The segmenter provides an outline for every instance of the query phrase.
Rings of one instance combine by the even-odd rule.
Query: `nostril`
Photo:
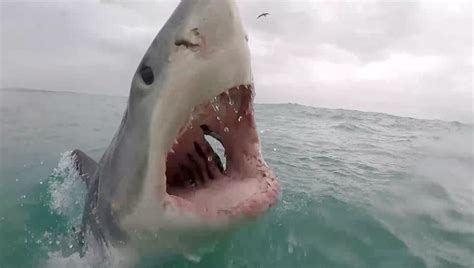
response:
[[[181,39],[179,39],[175,41],[175,45],[179,47],[180,46],[184,46],[186,48],[194,51],[198,49],[199,48],[199,44],[196,44],[191,42],[187,40]]]
[[[154,79],[154,75],[152,69],[148,66],[144,65],[140,70],[140,74],[142,78],[142,79],[146,85],[149,85],[153,83]]]
[[[199,36],[200,35],[199,30],[198,28],[193,28],[191,31],[195,36]]]

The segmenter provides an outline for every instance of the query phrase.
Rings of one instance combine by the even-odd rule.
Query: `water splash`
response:
[[[74,165],[74,159],[70,152],[64,152],[62,155],[57,168],[54,169],[49,182],[49,192],[51,196],[51,201],[49,205],[51,211],[52,211],[67,218],[71,226],[80,225],[86,192],[85,185],[80,178],[77,170]]]

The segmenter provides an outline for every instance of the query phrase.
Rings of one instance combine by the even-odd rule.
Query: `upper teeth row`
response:
[[[216,96],[209,101],[214,111],[218,114],[220,110],[219,109],[219,104]],[[194,111],[195,107],[191,113],[189,120],[185,129],[193,129],[193,125],[192,122],[194,119],[193,114],[195,110]],[[229,101],[229,105],[233,106],[234,103],[230,95],[229,89],[224,92],[228,97]],[[250,89],[252,85],[244,85],[242,86],[246,89]],[[243,117],[241,114],[237,119],[238,122],[242,122],[241,121]],[[174,144],[174,145],[178,145],[179,143],[177,139],[175,137]],[[229,132],[229,128],[228,127],[224,127],[224,132]],[[175,153],[174,149],[172,148],[168,151],[171,153]],[[234,107],[234,111],[237,115],[238,114],[238,110]],[[216,120],[220,121],[220,117],[216,116]]]

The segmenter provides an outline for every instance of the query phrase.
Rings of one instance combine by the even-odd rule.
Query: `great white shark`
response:
[[[126,248],[138,254],[152,254],[167,250],[185,253],[193,247],[218,236],[245,222],[256,219],[277,203],[280,192],[278,179],[263,159],[253,111],[254,88],[247,34],[243,27],[236,5],[233,0],[182,0],[151,44],[134,74],[127,107],[119,128],[106,151],[98,163],[78,149],[72,153],[77,168],[88,187],[82,222],[82,232],[85,246],[95,244],[94,250],[102,251],[108,248]],[[220,142],[225,151],[225,165],[208,141],[207,137],[212,137]]]

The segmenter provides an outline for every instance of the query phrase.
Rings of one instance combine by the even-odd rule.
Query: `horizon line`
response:
[[[423,118],[408,116],[399,115],[383,112],[363,110],[359,110],[343,108],[326,107],[320,106],[316,106],[304,104],[293,102],[269,103],[260,103],[256,102],[255,104],[262,105],[282,105],[287,104],[322,109],[334,110],[353,111],[365,113],[374,113],[386,115],[395,117],[412,119],[423,120],[436,121],[440,121],[450,123],[458,123],[468,125],[474,125],[473,123],[466,122],[457,120],[445,120],[437,118]],[[7,87],[3,88],[0,88],[0,91],[19,91],[51,93],[75,94],[82,95],[100,96],[111,97],[115,97],[128,98],[128,95],[115,95],[100,93],[85,92],[69,91],[66,90],[62,91],[38,89],[19,87]]]

